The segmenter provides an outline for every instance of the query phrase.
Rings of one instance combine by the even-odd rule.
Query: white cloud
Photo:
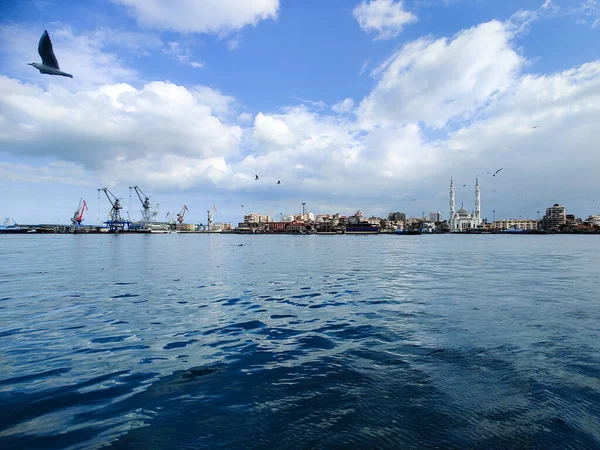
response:
[[[0,146],[4,152],[18,156],[51,157],[81,165],[85,168],[114,176],[119,173],[116,166],[127,168],[122,172],[123,178],[136,172],[135,168],[149,166],[158,174],[171,171],[173,175],[172,185],[179,185],[185,179],[197,180],[193,178],[205,173],[214,179],[219,178],[206,167],[215,167],[217,172],[222,171],[224,158],[237,152],[242,136],[241,127],[223,121],[212,112],[224,117],[229,114],[224,110],[232,99],[206,87],[199,87],[192,90],[166,82],[151,82],[139,90],[127,84],[106,85],[96,89],[73,94],[53,84],[45,89],[0,76]]]
[[[503,23],[492,21],[459,33],[451,40],[444,38],[436,40],[422,39],[406,44],[373,72],[378,79],[377,85],[361,103],[358,112],[364,126],[371,127],[375,125],[405,123],[421,121],[432,127],[444,127],[450,119],[462,119],[470,117],[481,107],[505,90],[514,82],[524,60],[512,47],[509,34]]]
[[[365,32],[369,32],[373,31],[377,32],[376,40],[382,40],[394,38],[401,32],[404,26],[417,21],[417,17],[412,13],[404,10],[402,0],[395,2],[392,0],[372,0],[368,2],[363,1],[353,9],[353,13],[360,26]]]
[[[338,103],[333,105],[332,108],[333,111],[339,113],[351,112],[352,109],[354,105],[354,102],[352,98],[347,98],[342,101]]]
[[[238,121],[242,123],[247,123],[251,122],[253,117],[252,114],[248,113],[240,113],[238,117]]]
[[[251,1],[243,0],[179,0],[175,2],[169,2],[161,0],[113,0],[113,2],[126,6],[141,25],[161,29],[169,29],[181,32],[213,33],[218,34],[227,33],[238,30],[248,25],[257,25],[259,21],[269,19],[277,19],[279,0],[255,0]]]
[[[234,106],[236,101],[234,97],[226,95],[216,89],[205,86],[196,86],[190,89],[189,89],[199,103],[211,107],[211,114],[212,114],[220,118],[224,118],[229,119],[235,113]]]
[[[359,74],[359,76],[362,76],[364,72],[365,72],[367,68],[370,63],[370,60],[366,60],[361,67]]]
[[[239,38],[233,38],[235,39],[230,39],[227,44],[229,50],[235,50],[239,48],[241,41],[241,39]]]
[[[574,14],[579,17],[578,22],[582,24],[588,25],[592,28],[596,28],[600,23],[600,3],[596,0],[583,0],[576,6],[571,5],[569,9],[570,13]]]
[[[163,52],[179,62],[180,64],[189,66],[193,68],[200,68],[205,67],[203,63],[194,60],[190,50],[186,48],[183,48],[179,42],[171,41],[167,43],[167,47],[163,50]]]
[[[288,147],[298,143],[298,138],[285,121],[280,118],[274,116],[264,115],[261,111],[255,116],[253,137],[261,143],[269,147]]]
[[[314,101],[316,100],[305,99],[297,96],[293,96],[292,99],[299,101],[304,104],[316,109],[322,109],[326,107],[327,107],[327,105],[324,101],[320,100]]]

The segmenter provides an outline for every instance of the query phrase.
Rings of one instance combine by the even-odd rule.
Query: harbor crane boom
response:
[[[88,209],[86,201],[81,198],[80,197],[80,201],[76,210],[71,220],[73,225],[75,225],[80,226],[83,219],[84,213],[84,211]]]
[[[136,193],[142,205],[142,211],[141,209],[142,217],[142,221],[147,225],[155,219],[158,214],[158,203],[156,206],[154,211],[151,211],[150,197],[146,196],[142,190],[137,186],[129,186],[130,192],[132,188]]]
[[[216,207],[213,205],[211,209],[207,211],[208,215],[208,220],[207,231],[211,231],[212,227],[213,218],[215,213],[216,213]]]
[[[184,205],[180,213],[177,214],[177,220],[180,225],[183,223],[184,219],[185,212],[189,210],[186,205]]]
[[[120,203],[120,199],[115,196],[109,189],[105,188],[97,188],[98,192],[103,191],[111,204],[112,208],[109,214],[111,224],[111,228],[123,223],[123,221],[120,214],[120,210],[124,208],[122,206]]]

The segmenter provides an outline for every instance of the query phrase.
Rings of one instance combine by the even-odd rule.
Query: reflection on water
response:
[[[596,299],[600,242],[595,236],[269,236],[176,235],[146,236],[0,236],[0,279],[0,448],[95,448],[109,443],[116,448],[556,448],[598,448],[600,444],[600,304]]]

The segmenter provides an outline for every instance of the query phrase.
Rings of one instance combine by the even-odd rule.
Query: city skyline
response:
[[[600,9],[583,0],[439,2],[379,0],[316,2],[261,1],[242,8],[243,0],[225,0],[212,9],[209,2],[180,1],[168,8],[149,8],[143,0],[116,0],[81,3],[35,0],[11,3],[0,22],[0,215],[20,222],[68,223],[81,197],[89,203],[88,220],[105,217],[110,207],[104,198],[97,202],[96,188],[108,187],[137,218],[140,206],[129,207],[128,185],[138,185],[159,205],[162,216],[189,207],[188,220],[202,224],[211,205],[216,205],[215,221],[235,222],[249,210],[271,214],[300,212],[302,201],[314,213],[335,211],[348,215],[361,208],[369,216],[401,211],[412,217],[438,210],[447,218],[447,180],[455,179],[457,202],[471,211],[472,181],[478,175],[481,183],[482,218],[534,218],[549,205],[559,203],[579,217],[600,213],[600,190],[597,180],[600,103],[600,61],[593,45],[599,34]],[[43,75],[26,64],[38,60],[37,42],[47,28],[62,68],[73,75],[73,79]]]

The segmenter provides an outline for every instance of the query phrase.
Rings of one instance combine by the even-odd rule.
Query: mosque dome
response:
[[[458,210],[458,214],[462,216],[468,216],[469,214],[467,210],[464,207]]]

